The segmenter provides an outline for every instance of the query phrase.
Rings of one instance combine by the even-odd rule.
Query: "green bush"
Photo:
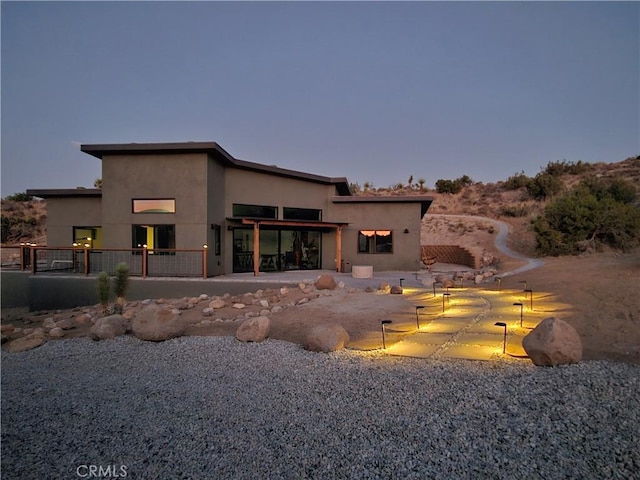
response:
[[[34,198],[25,192],[23,193],[16,193],[16,194],[5,197],[5,200],[10,201],[20,202],[24,202],[29,201],[33,199]]]
[[[519,205],[509,205],[502,207],[500,211],[500,215],[514,218],[527,216],[529,213],[529,209],[527,205],[523,204]]]
[[[529,183],[532,179],[526,175],[525,175],[523,171],[513,175],[509,177],[502,185],[505,190],[517,190],[521,188],[526,188]]]
[[[114,281],[113,279],[114,291],[115,295],[120,298],[124,298],[129,285],[129,268],[127,264],[123,262],[124,263],[119,263],[116,267]]]
[[[558,176],[541,172],[527,183],[526,188],[531,197],[537,200],[545,200],[560,193],[564,185],[562,179]]]
[[[542,173],[545,173],[550,175],[559,176],[566,174],[573,175],[577,175],[585,173],[593,168],[593,165],[579,160],[576,162],[568,162],[564,159],[563,161],[549,162]]]
[[[578,253],[581,242],[590,241],[596,245],[606,245],[623,251],[637,246],[640,239],[640,208],[630,203],[626,203],[630,196],[624,184],[618,178],[614,181],[590,178],[583,181],[570,192],[547,205],[542,216],[533,220],[533,228],[536,236],[537,250],[544,255],[560,255]]]
[[[473,180],[469,176],[464,175],[454,180],[441,179],[437,180],[435,184],[436,192],[441,193],[457,194],[461,191],[463,187],[473,184]]]
[[[98,297],[98,300],[102,307],[104,314],[107,311],[109,302],[110,292],[110,277],[108,273],[103,271],[99,274],[97,278],[96,289]]]

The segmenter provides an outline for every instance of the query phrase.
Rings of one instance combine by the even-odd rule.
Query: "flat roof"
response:
[[[102,190],[93,188],[76,188],[74,189],[29,189],[26,191],[27,195],[40,198],[84,197],[102,197]]]
[[[235,158],[223,149],[217,142],[207,142],[145,143],[109,144],[81,144],[81,151],[102,160],[104,156],[113,155],[138,155],[166,153],[170,154],[193,153],[205,153],[211,156],[227,167],[259,172],[289,178],[304,180],[329,185],[335,185],[340,196],[347,196],[351,195],[346,177],[329,177],[277,167],[273,165],[266,165]]]
[[[352,196],[346,197],[336,196],[332,198],[332,203],[421,203],[421,216],[425,215],[430,207],[434,199],[432,196],[418,195],[377,196],[363,195],[361,196]]]

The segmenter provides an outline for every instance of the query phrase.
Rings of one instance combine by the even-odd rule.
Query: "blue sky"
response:
[[[521,170],[532,176],[551,160],[616,162],[640,153],[640,2],[249,2],[237,3],[215,2],[6,2],[1,3],[2,196],[37,188],[91,187],[101,175],[100,161],[79,151],[80,143],[216,141],[236,158],[329,176],[346,176],[350,181],[385,186],[423,177],[431,187],[437,179],[468,175],[478,181],[497,181]]]

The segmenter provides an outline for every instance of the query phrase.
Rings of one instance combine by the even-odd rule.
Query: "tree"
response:
[[[545,200],[559,194],[564,185],[562,179],[558,176],[541,172],[528,182],[526,186],[528,192],[531,197],[537,200]]]
[[[103,179],[99,178],[94,181],[94,187],[97,188],[101,189],[102,187],[102,180]]]
[[[560,255],[577,253],[586,242],[596,246],[605,245],[622,250],[633,248],[640,240],[640,209],[634,204],[624,202],[631,198],[623,179],[606,180],[591,178],[581,182],[576,188],[546,206],[543,215],[533,220],[533,228],[536,235],[537,248],[540,253],[548,255]]]

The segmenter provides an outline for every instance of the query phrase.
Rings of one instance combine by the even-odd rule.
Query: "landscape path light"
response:
[[[498,291],[501,291],[501,283],[502,279],[501,277],[497,277],[496,276],[495,281],[498,282]]]
[[[523,321],[523,303],[519,302],[513,303],[514,306],[519,306],[520,308],[520,326],[522,329]]]
[[[419,316],[419,310],[423,309],[426,307],[424,306],[416,306],[416,319],[417,327],[418,331],[420,329]]]
[[[504,328],[503,341],[503,354],[506,353],[506,342],[507,328],[507,324],[504,322],[497,322],[496,321],[495,326],[499,326]]]
[[[524,290],[525,294],[530,293],[530,309],[532,312],[533,308],[533,290],[531,289],[526,289]],[[526,294],[525,296],[525,300],[526,298]]]
[[[440,283],[434,281],[432,286],[433,288],[433,297],[436,297],[436,283]]]
[[[381,321],[382,339],[383,345],[383,349],[386,349],[385,336],[385,326],[392,323],[392,320],[383,320]]]
[[[447,303],[449,303],[451,294],[447,292],[444,292],[442,298],[442,311],[445,312],[445,298],[447,299]]]
[[[405,280],[404,278],[400,278],[399,281],[401,289],[403,286],[403,281]]]

